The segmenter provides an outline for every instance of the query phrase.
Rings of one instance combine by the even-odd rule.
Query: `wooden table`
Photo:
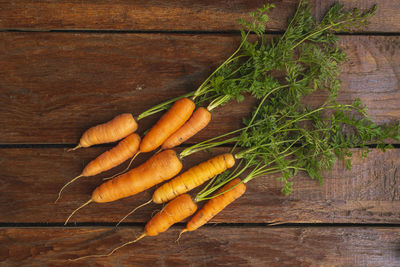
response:
[[[332,171],[326,174],[323,186],[303,174],[295,178],[295,191],[287,198],[280,193],[281,184],[273,177],[265,177],[249,183],[247,193],[205,226],[195,232],[183,235],[179,243],[174,242],[183,223],[156,237],[143,239],[138,243],[122,249],[113,256],[72,263],[68,259],[89,254],[103,253],[125,241],[131,240],[141,232],[145,223],[160,206],[149,205],[130,217],[118,230],[113,229],[115,222],[131,209],[149,199],[153,190],[113,203],[92,205],[80,211],[66,228],[62,224],[70,212],[84,202],[102,178],[117,171],[81,180],[68,189],[58,204],[52,204],[60,186],[80,172],[86,163],[112,146],[108,144],[67,154],[66,149],[74,146],[83,131],[89,127],[108,120],[123,112],[137,114],[157,103],[195,89],[237,46],[240,39],[235,20],[262,5],[262,0],[202,1],[134,1],[122,0],[106,1],[0,1],[0,89],[0,266],[218,266],[396,266],[400,265],[400,146],[383,153],[373,148],[367,159],[359,159],[360,151],[354,148],[353,170],[346,171],[343,162],[338,162]],[[350,59],[343,66],[343,85],[339,100],[344,103],[358,97],[369,106],[369,114],[377,124],[400,121],[400,2],[389,0],[344,0],[345,6],[366,8],[379,1],[380,8],[368,27],[352,34],[341,34],[340,43]],[[193,143],[239,127],[241,117],[247,115],[254,101],[248,99],[242,104],[228,105],[215,111],[211,125],[189,142]],[[268,28],[269,34],[280,34],[285,28],[286,17],[294,13],[297,1],[277,0]],[[333,1],[316,1],[310,1],[318,18]],[[185,169],[209,157],[208,153],[198,153],[184,161]],[[152,125],[160,114],[140,122],[140,133]],[[317,93],[307,100],[311,103],[321,103],[324,93]],[[230,148],[221,148],[216,151],[226,151]]]

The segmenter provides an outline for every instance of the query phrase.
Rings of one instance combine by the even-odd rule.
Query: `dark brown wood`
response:
[[[332,171],[324,175],[324,183],[321,187],[318,182],[310,179],[307,175],[299,174],[295,180],[295,191],[287,198],[280,192],[282,184],[275,179],[278,176],[265,176],[249,182],[247,193],[211,221],[214,222],[237,223],[281,223],[285,222],[330,223],[400,223],[400,149],[393,149],[384,153],[374,149],[366,159],[359,159],[360,151],[354,150],[353,169],[346,172],[343,163],[339,162]],[[61,149],[0,149],[1,186],[0,203],[0,222],[7,223],[62,223],[73,210],[88,200],[93,189],[101,183],[101,178],[115,174],[116,170],[94,177],[82,178],[65,190],[64,194],[57,204],[53,204],[58,191],[65,182],[77,175],[88,162],[101,152],[105,148],[92,148],[68,153]],[[154,189],[150,189],[135,196],[111,203],[90,205],[81,210],[72,218],[71,222],[86,222],[111,223],[116,222],[131,209],[149,200]],[[161,205],[151,204],[137,211],[134,215],[128,218],[126,222],[146,222],[155,210],[161,209]],[[186,169],[211,157],[211,153],[195,153],[183,161]],[[136,163],[141,163],[148,156],[141,155]],[[228,149],[216,149],[214,153],[222,153]]]
[[[0,95],[0,125],[6,125],[0,129],[0,143],[76,143],[84,130],[92,126],[109,120],[118,114],[125,112],[137,114],[162,101],[196,89],[207,76],[234,51],[239,41],[239,36],[203,35],[142,34],[5,33],[1,33],[3,54],[0,58],[0,65],[7,66],[0,71],[0,80],[2,91]],[[400,92],[398,87],[400,74],[400,37],[348,36],[342,37],[341,44],[349,55],[349,61],[343,65],[343,90],[338,100],[347,102],[360,97],[369,107],[369,114],[378,123],[392,122],[400,119]],[[253,102],[249,99],[243,103],[225,106],[216,110],[210,125],[189,142],[196,142],[223,132],[239,128],[241,124],[241,118],[248,115]],[[159,117],[159,115],[140,121],[139,133],[149,128]],[[316,94],[308,100],[312,104],[320,103],[326,94]]]
[[[62,147],[78,141],[82,132],[91,126],[104,122],[123,112],[131,112],[136,115],[155,104],[193,90],[226,58],[235,50],[240,40],[236,20],[266,2],[261,0],[203,1],[129,1],[125,0],[77,1],[8,1],[0,0],[0,110],[0,144],[61,144],[60,148],[0,148],[0,266],[295,266],[398,266],[400,261],[400,228],[381,224],[400,224],[400,148],[383,152],[373,149],[367,159],[360,159],[360,150],[354,148],[353,169],[347,172],[343,163],[338,161],[333,170],[325,174],[323,186],[301,172],[295,179],[295,191],[287,198],[280,193],[281,185],[276,176],[266,176],[250,182],[246,194],[228,207],[203,227],[192,233],[185,233],[179,243],[174,242],[183,223],[156,237],[146,238],[117,252],[110,257],[71,263],[68,259],[91,254],[105,253],[124,242],[132,240],[142,232],[144,223],[163,206],[150,204],[125,220],[135,226],[123,226],[116,230],[112,227],[94,227],[95,223],[115,223],[132,208],[149,200],[154,188],[130,198],[106,204],[92,204],[77,213],[70,222],[85,223],[93,227],[40,227],[64,222],[70,212],[88,199],[93,189],[102,182],[102,177],[110,176],[127,165],[95,177],[83,178],[66,189],[58,204],[52,204],[61,186],[80,172],[89,161],[111,146],[96,147],[68,153]],[[367,8],[378,2],[379,8],[369,27],[355,31],[376,36],[342,36],[340,43],[349,56],[349,62],[343,65],[343,89],[338,102],[347,103],[359,97],[369,106],[369,115],[379,124],[400,120],[400,36],[388,36],[400,34],[400,2],[388,0],[340,0],[347,7]],[[254,101],[248,97],[244,103],[228,105],[214,111],[211,125],[188,143],[193,143],[239,127],[243,116],[248,114]],[[274,0],[276,7],[266,28],[272,32],[285,30],[287,17],[294,13],[298,0]],[[319,18],[335,0],[310,0],[314,14]],[[203,152],[184,159],[185,169],[211,157],[211,153]],[[327,96],[323,91],[306,98],[306,103],[316,107]],[[160,114],[140,121],[139,134],[147,129],[159,118]],[[354,225],[326,226],[317,223],[349,223]],[[29,228],[8,227],[14,223],[33,226]],[[284,226],[285,223],[309,223],[298,227]],[[134,34],[142,31],[158,31],[164,34]],[[151,155],[139,156],[135,163],[139,164]],[[111,32],[79,32],[75,30],[106,30]],[[230,148],[219,148],[213,154],[225,152]],[[69,32],[42,32],[48,30],[65,30]],[[361,227],[364,223],[377,225],[373,227]],[[6,30],[20,30],[29,32],[3,32]],[[284,224],[275,228],[269,224]]]
[[[399,249],[400,229],[396,228],[340,227],[320,228],[322,227],[308,228],[231,227],[203,227],[194,232],[185,233],[178,243],[174,242],[181,227],[174,227],[167,232],[155,237],[147,237],[116,252],[112,256],[99,258],[91,258],[73,262],[68,260],[82,256],[107,253],[113,248],[123,243],[133,239],[141,233],[142,227],[121,228],[117,231],[111,228],[81,228],[77,229],[49,228],[4,228],[0,230],[0,263],[4,266],[109,266],[123,265],[130,266],[397,266],[399,262]]]
[[[0,1],[0,29],[32,29],[36,30],[59,29],[73,30],[78,29],[93,30],[97,29],[108,30],[131,30],[138,31],[142,30],[163,31],[229,31],[238,29],[237,19],[247,17],[248,12],[262,6],[266,1],[236,0],[227,2],[215,1],[163,1],[157,0],[149,1],[107,0],[87,2],[80,2],[68,0],[55,3],[47,0],[33,1]],[[376,3],[380,4],[376,16],[372,18],[370,26],[360,31],[385,32],[400,32],[400,2],[391,0],[341,0],[347,8],[357,7],[362,8],[369,8]],[[298,0],[275,0],[276,7],[271,13],[271,19],[268,25],[268,30],[284,30],[288,17],[294,13]],[[310,0],[315,14],[319,19],[326,12],[329,6],[336,1],[332,0],[325,1]]]

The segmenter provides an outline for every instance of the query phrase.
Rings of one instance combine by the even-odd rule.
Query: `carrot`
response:
[[[145,229],[145,234],[148,236],[155,236],[160,233],[164,232],[172,225],[190,216],[197,210],[197,206],[188,194],[184,194],[179,196],[171,201],[157,214],[146,224]]]
[[[83,176],[92,176],[117,166],[133,156],[138,151],[141,139],[139,135],[134,133],[121,140],[118,145],[102,154],[94,160],[89,163],[85,168],[82,173]]]
[[[143,234],[136,239],[125,243],[112,250],[110,253],[101,255],[91,255],[78,258],[73,260],[79,260],[84,258],[93,257],[103,257],[112,255],[114,252],[123,247],[136,242],[146,236],[155,236],[167,230],[174,224],[190,216],[197,210],[197,206],[190,196],[187,194],[183,194],[169,202],[166,206],[149,221],[146,225]]]
[[[75,150],[82,147],[89,147],[96,144],[108,143],[117,141],[136,131],[138,126],[136,122],[131,113],[125,113],[117,116],[112,120],[102,124],[92,127],[83,133],[79,143],[75,148],[68,151]]]
[[[135,155],[138,150],[139,146],[141,140],[139,135],[135,133],[129,135],[121,141],[113,148],[103,153],[93,160],[86,165],[81,174],[76,177],[64,185],[58,193],[58,197],[55,202],[59,199],[63,190],[70,184],[79,178],[84,177],[93,176],[113,168],[117,166]]]
[[[176,101],[172,106],[160,119],[145,136],[142,141],[140,145],[140,152],[148,152],[153,150],[162,145],[165,140],[172,134],[180,128],[190,117],[193,112],[195,105],[193,101],[187,98],[183,98]]]
[[[151,151],[155,149],[163,143],[169,136],[183,125],[188,119],[191,115],[195,107],[193,101],[187,98],[181,98],[175,102],[172,106],[160,119],[146,135],[141,142],[139,151],[136,153],[126,168],[122,171],[110,177],[103,179],[108,180],[125,173],[127,171],[128,171],[135,157],[139,154],[143,152],[147,152]]]
[[[235,160],[232,154],[226,153],[217,156],[207,161],[201,163],[191,168],[185,172],[168,182],[164,184],[155,191],[152,198],[153,202],[158,204],[166,202],[174,198],[179,195],[189,191],[194,188],[202,184],[216,175],[221,173],[235,164]]]
[[[144,163],[124,174],[106,182],[96,188],[93,192],[90,200],[85,203],[73,212],[71,214],[68,218],[65,223],[66,224],[75,212],[92,202],[102,203],[114,201],[126,197],[134,195],[168,179],[169,179],[178,174],[182,168],[182,164],[175,151],[171,150],[166,150],[156,154]]]
[[[108,180],[120,175],[128,171],[135,157],[139,154],[143,152],[147,152],[151,151],[155,149],[159,146],[174,132],[178,129],[182,128],[186,121],[191,115],[193,111],[195,106],[192,100],[185,98],[181,98],[176,101],[172,106],[160,119],[146,135],[140,145],[140,149],[134,156],[131,160],[127,167],[122,171],[110,177],[103,179]],[[173,146],[170,147],[161,149],[169,149],[173,147]]]
[[[201,163],[191,168],[185,172],[159,187],[153,194],[152,199],[145,203],[139,206],[132,210],[126,215],[118,222],[117,226],[130,215],[140,208],[152,202],[159,204],[164,203],[182,194],[187,192],[196,187],[202,184],[216,175],[221,173],[235,164],[235,160],[232,154],[226,153],[217,156],[207,161]]]
[[[187,122],[180,128],[164,141],[162,145],[162,149],[170,149],[181,144],[193,136],[207,126],[211,119],[211,114],[205,107],[200,107],[195,111]]]
[[[127,173],[104,183],[95,189],[92,195],[92,199],[96,202],[101,203],[114,201],[126,197],[134,195],[145,190],[174,176],[179,173],[182,168],[182,164],[177,156],[175,151],[171,150],[166,150],[156,154],[143,164],[138,167],[133,169]]]
[[[244,194],[246,190],[246,186],[239,178],[235,178],[224,186],[218,191],[216,193],[213,198],[208,201],[190,220],[187,224],[186,228],[181,231],[180,235],[187,231],[193,231],[197,229],[206,223],[217,214],[221,211],[227,206],[235,200]]]

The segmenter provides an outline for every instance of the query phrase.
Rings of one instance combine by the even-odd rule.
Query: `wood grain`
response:
[[[174,242],[181,227],[174,227],[167,232],[155,237],[148,237],[143,239],[138,243],[130,245],[121,249],[111,256],[100,258],[91,258],[74,262],[68,260],[82,256],[94,254],[103,254],[123,243],[131,240],[142,231],[142,227],[121,228],[117,231],[109,228],[39,228],[31,229],[27,228],[5,229],[0,229],[0,265],[5,266],[131,266],[398,266],[400,255],[399,249],[400,229],[396,228],[378,228],[358,227],[344,228],[340,227],[322,228],[295,228],[289,227],[279,228],[257,227],[203,227],[196,231],[184,234],[179,243]]]
[[[168,232],[122,249],[110,257],[70,263],[68,259],[91,254],[99,254],[134,238],[143,230],[144,223],[163,206],[148,205],[126,220],[127,224],[119,228],[93,226],[114,223],[130,210],[149,199],[154,189],[114,203],[90,205],[74,216],[70,222],[82,223],[90,227],[40,227],[58,225],[64,221],[71,211],[88,199],[92,190],[101,183],[101,178],[114,174],[124,166],[95,177],[83,178],[68,188],[58,204],[53,204],[58,190],[68,180],[80,173],[84,165],[111,146],[96,147],[67,153],[64,148],[77,141],[84,130],[124,112],[131,112],[136,115],[155,104],[193,90],[226,58],[235,50],[239,42],[237,19],[265,3],[261,0],[204,1],[116,0],[82,1],[68,0],[10,1],[0,0],[0,144],[61,144],[56,148],[40,146],[20,148],[0,148],[0,266],[277,266],[398,266],[400,262],[400,148],[383,152],[373,149],[367,159],[359,159],[360,151],[354,148],[353,169],[347,172],[343,163],[339,161],[330,172],[325,173],[323,186],[301,172],[295,179],[295,190],[290,197],[283,197],[277,176],[266,176],[249,182],[247,193],[197,231],[184,234],[178,244],[174,242],[183,225],[174,226]],[[400,35],[400,2],[388,0],[340,0],[347,7],[367,8],[378,2],[379,8],[369,27],[355,31],[362,35],[341,36],[340,44],[349,56],[349,61],[343,65],[343,89],[338,101],[345,103],[360,97],[369,107],[368,114],[379,124],[400,120]],[[188,143],[192,143],[240,127],[240,118],[248,114],[254,101],[248,98],[244,103],[228,105],[213,112],[213,122]],[[294,13],[298,0],[272,0],[277,5],[266,28],[271,33],[285,30],[287,17]],[[319,18],[335,0],[310,0],[314,14]],[[209,158],[211,153],[196,153],[183,161],[185,169]],[[304,101],[313,106],[320,104],[327,94],[318,91]],[[140,121],[140,133],[149,128],[158,118],[160,114]],[[283,223],[310,223],[299,227],[287,226]],[[140,155],[135,164],[143,162],[150,155]],[[214,153],[226,152],[229,148],[219,148]],[[377,224],[373,227],[362,227],[363,224]],[[284,225],[271,227],[270,223]],[[351,223],[344,226],[337,223]],[[335,226],[317,224],[328,223]]]
[[[174,1],[166,1],[154,0],[150,1],[108,0],[83,2],[79,1],[67,0],[54,2],[46,0],[34,1],[9,1],[1,0],[0,5],[0,29],[45,30],[53,29],[72,30],[80,29],[89,30],[120,30],[143,31],[230,31],[238,29],[237,19],[247,17],[248,12],[262,6],[266,2],[259,0],[233,0],[228,2],[218,1],[192,1],[188,0]],[[374,4],[378,3],[379,7],[377,14],[372,18],[370,26],[360,31],[381,32],[400,32],[400,2],[390,0],[342,0],[341,2],[348,8],[369,8]],[[276,0],[268,2],[276,3],[276,7],[271,13],[271,19],[267,26],[269,30],[284,30],[288,17],[293,14],[297,6],[298,0]],[[324,1],[318,0],[310,0],[315,15],[320,18],[335,1],[331,0]]]
[[[384,153],[374,149],[366,159],[360,159],[360,152],[354,149],[353,170],[346,171],[343,162],[338,162],[332,170],[324,175],[324,183],[321,187],[318,182],[310,179],[306,174],[299,174],[294,180],[295,191],[287,198],[280,192],[282,184],[276,180],[276,176],[267,176],[258,178],[250,182],[246,194],[213,219],[212,223],[281,223],[286,222],[305,223],[400,223],[400,149],[393,149]],[[105,148],[92,148],[69,153],[62,149],[25,149],[0,149],[0,191],[0,223],[62,223],[73,210],[89,199],[92,190],[101,183],[101,178],[116,173],[117,169],[95,177],[83,178],[65,190],[64,194],[57,204],[53,204],[58,191],[63,184],[80,172],[85,165]],[[133,208],[149,200],[154,188],[135,196],[111,203],[93,204],[81,210],[72,218],[71,222],[104,223],[115,223]],[[161,209],[160,205],[151,204],[139,210],[125,222],[146,222],[154,211]],[[211,157],[211,153],[195,153],[184,160],[184,168],[186,169]],[[136,163],[137,165],[150,155],[141,155]],[[214,154],[225,152],[228,149],[215,149]]]
[[[94,125],[104,122],[123,112],[131,112],[136,115],[157,103],[196,89],[207,76],[234,51],[239,41],[238,36],[218,35],[128,34],[15,33],[0,33],[2,39],[0,64],[8,67],[0,69],[0,125],[6,125],[0,129],[0,144],[17,143],[48,143],[53,144],[76,143],[83,131]],[[392,122],[400,119],[400,37],[378,36],[347,36],[341,38],[341,44],[349,56],[349,61],[343,65],[342,81],[343,85],[339,101],[346,103],[358,97],[369,106],[369,114],[378,123]],[[226,106],[216,110],[211,124],[189,142],[195,142],[240,127],[242,117],[247,116],[253,102],[249,99],[243,103]],[[159,115],[140,121],[139,133],[148,128],[158,119]],[[322,102],[326,94],[318,93],[309,98],[309,103],[314,105]]]

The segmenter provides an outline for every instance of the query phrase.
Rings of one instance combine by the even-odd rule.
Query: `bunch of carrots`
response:
[[[247,182],[267,174],[279,172],[286,178],[300,171],[306,171],[313,177],[312,171],[320,171],[324,166],[313,166],[316,157],[310,157],[309,150],[315,148],[309,145],[320,141],[320,132],[328,133],[340,123],[352,125],[360,132],[374,128],[374,134],[355,136],[352,145],[363,145],[368,141],[379,139],[399,137],[400,125],[378,129],[369,122],[360,124],[358,120],[335,120],[323,117],[322,110],[333,110],[336,115],[355,110],[366,116],[361,104],[341,105],[336,103],[335,99],[340,83],[338,79],[338,66],[345,58],[336,45],[337,40],[333,33],[365,25],[367,20],[375,11],[375,7],[365,12],[355,10],[345,11],[341,5],[333,5],[321,22],[316,22],[306,1],[300,1],[297,11],[284,34],[270,43],[264,38],[265,24],[268,20],[267,14],[274,5],[268,4],[250,14],[251,21],[241,20],[242,40],[237,50],[224,62],[194,91],[151,108],[136,117],[131,114],[121,114],[110,121],[93,127],[84,132],[77,146],[71,150],[89,147],[94,145],[119,141],[117,145],[90,162],[79,175],[63,186],[58,195],[58,200],[66,186],[82,177],[94,176],[117,166],[131,158],[127,169],[108,179],[94,190],[89,200],[70,214],[65,223],[80,209],[92,202],[102,203],[114,201],[135,195],[170,179],[154,191],[152,199],[129,212],[120,222],[139,208],[149,203],[168,204],[146,224],[143,234],[137,239],[124,244],[103,255],[90,255],[79,258],[107,256],[126,245],[136,242],[146,236],[155,236],[165,231],[172,225],[194,214],[181,233],[198,229],[235,200],[245,193]],[[233,99],[240,100],[249,94],[259,100],[250,117],[246,119],[244,127],[193,145],[178,154],[172,150],[206,127],[211,120],[211,111]],[[183,158],[199,151],[219,146],[224,144],[234,144],[231,152],[218,155],[181,173]],[[324,105],[314,109],[302,105],[302,97],[318,89],[330,89],[331,93]],[[159,121],[141,138],[136,132],[139,120],[165,110]],[[326,142],[336,140],[332,146],[327,145],[318,157],[325,157],[328,150],[339,150],[348,148],[348,142],[341,137],[328,135]],[[129,170],[135,156],[160,149],[144,163]],[[207,185],[193,198],[186,193],[208,181]],[[252,32],[262,41],[251,42],[247,39]],[[284,79],[278,79],[273,76],[275,71],[284,71]],[[316,126],[308,130],[300,124],[309,121]],[[197,202],[208,200],[198,212]],[[228,171],[238,161],[234,170]],[[291,185],[288,180],[284,186]],[[236,148],[242,149],[235,153]],[[318,53],[318,59],[313,58]]]

